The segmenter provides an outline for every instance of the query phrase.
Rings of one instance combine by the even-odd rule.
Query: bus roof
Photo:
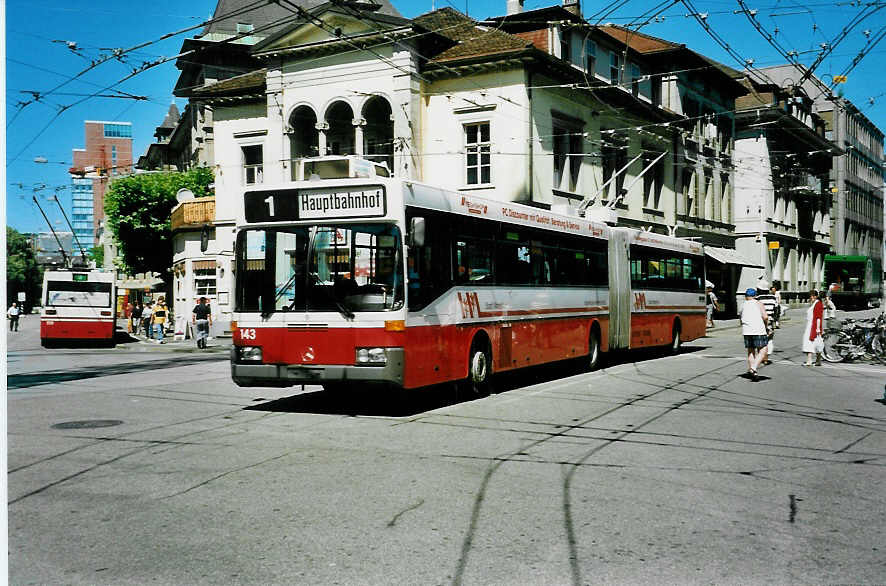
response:
[[[548,210],[514,202],[489,199],[462,192],[452,191],[412,181],[404,181],[404,204],[450,212],[558,232],[592,237],[607,238],[609,233],[609,226],[579,217],[554,213]]]
[[[80,281],[103,282],[115,282],[115,273],[97,270],[83,270],[69,269],[67,270],[52,270],[44,272],[44,280],[63,281]]]

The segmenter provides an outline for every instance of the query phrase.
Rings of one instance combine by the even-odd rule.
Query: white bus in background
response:
[[[116,320],[116,289],[114,273],[94,270],[59,270],[44,272],[40,326],[41,343],[45,348],[64,343],[74,343],[113,344]]]

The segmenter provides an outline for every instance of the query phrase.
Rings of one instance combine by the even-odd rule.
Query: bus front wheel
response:
[[[486,343],[483,340],[477,339],[472,344],[469,355],[468,374],[466,381],[466,386],[471,395],[481,397],[487,396],[491,391],[491,383],[492,365],[491,354]]]

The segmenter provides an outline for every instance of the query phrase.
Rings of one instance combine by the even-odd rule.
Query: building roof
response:
[[[297,15],[294,8],[286,6],[286,3],[277,3],[273,2],[260,5],[248,11],[247,7],[255,4],[254,0],[219,0],[213,15],[213,20],[203,30],[201,35],[214,34],[237,34],[237,23],[251,24],[264,37],[272,36],[287,27]],[[379,6],[377,13],[400,17],[401,15],[389,0],[365,0]],[[306,10],[328,3],[327,0],[296,0],[295,4]]]
[[[263,94],[266,86],[266,79],[267,69],[261,69],[222,80],[196,89],[191,92],[191,96],[201,98],[228,97],[242,97]]]
[[[176,124],[177,124],[180,117],[179,111],[175,103],[172,103],[169,108],[167,113],[163,121],[158,128],[171,129],[175,128]]]
[[[447,7],[422,15],[413,20],[416,27],[429,31],[432,31],[456,43],[435,56],[432,60],[436,62],[450,61],[524,50],[532,46],[531,42],[498,29],[479,26],[473,19],[450,7]]]
[[[685,44],[678,44],[632,30],[614,25],[606,25],[597,27],[599,31],[611,37],[620,43],[642,54],[647,55],[654,53],[677,50],[686,48]]]
[[[585,24],[584,19],[567,9],[561,5],[554,5],[533,10],[520,12],[508,15],[493,17],[486,19],[489,21],[499,23],[503,22],[510,28],[517,23],[525,23],[533,28],[545,28],[548,22],[555,21],[569,21],[579,24]]]
[[[374,34],[383,36],[387,34],[392,27],[409,27],[411,20],[402,17],[388,14],[368,8],[376,5],[374,0],[337,0],[333,2],[324,2],[307,10],[299,15],[296,19],[289,19],[285,25],[278,29],[273,34],[255,44],[252,49],[252,53],[257,56],[274,52],[279,49],[280,40],[286,37],[292,32],[312,22],[316,25],[322,19],[322,15],[332,12],[355,19],[367,24]],[[336,42],[342,42],[348,44],[353,37],[343,34]]]

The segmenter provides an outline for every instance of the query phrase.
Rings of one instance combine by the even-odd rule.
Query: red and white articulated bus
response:
[[[681,342],[705,336],[704,251],[697,242],[605,224],[519,204],[491,200],[400,179],[372,176],[297,182],[245,191],[236,230],[235,301],[231,369],[233,381],[242,386],[284,386],[309,383],[323,385],[326,390],[378,382],[407,389],[460,380],[480,395],[489,391],[491,374],[582,356],[588,368],[597,368],[605,351],[667,345],[677,352]]]
[[[113,344],[116,319],[116,290],[114,273],[91,270],[48,270],[44,274],[40,331],[41,343],[45,348],[62,343],[80,343]]]

